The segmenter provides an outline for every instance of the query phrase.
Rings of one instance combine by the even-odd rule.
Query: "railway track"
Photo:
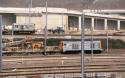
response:
[[[80,73],[80,67],[76,66],[71,67],[71,66],[64,67],[60,66],[61,67],[48,67],[44,68],[38,67],[33,68],[19,69],[15,69],[11,70],[9,69],[5,71],[2,73],[0,73],[0,76],[8,76],[23,75],[29,75],[44,74],[56,74],[71,73]],[[85,73],[95,72],[125,72],[125,69],[120,68],[122,69],[115,69],[113,70],[108,68],[108,69],[101,67],[97,67],[99,68],[94,67],[94,69],[87,67],[85,67]],[[95,70],[96,68],[96,71]]]
[[[80,39],[81,35],[77,35],[65,34],[60,34],[58,35],[48,35],[48,38],[52,38],[61,39]],[[44,34],[33,34],[31,35],[12,35],[14,36],[10,35],[3,35],[2,38],[27,38],[29,36],[33,38],[44,38]],[[93,38],[94,38],[97,39],[95,38],[100,39],[106,39],[107,38],[106,35],[94,35]],[[122,38],[125,38],[124,35],[109,35],[112,39],[112,37],[118,39],[120,38],[118,37]],[[90,39],[91,37],[91,35],[86,35],[86,37],[84,38]]]
[[[8,56],[5,55],[5,57],[3,54],[3,58],[30,58],[43,57],[41,58],[46,57],[44,58],[48,57],[47,58],[53,57],[57,58],[55,57],[62,57],[62,58],[66,57],[70,57],[75,56],[80,57],[80,53],[74,54],[64,54],[58,53],[46,55],[40,54],[30,54],[28,55],[24,53],[25,54],[20,55],[16,55]],[[95,58],[100,57],[108,57],[112,56],[111,59],[114,55],[114,58],[116,56],[118,56],[124,58],[125,54],[123,51],[119,53],[114,52],[116,53],[110,52],[108,53],[104,52],[100,54],[95,54],[93,55]],[[85,54],[85,56],[90,57],[92,56],[92,54]],[[39,53],[40,53],[40,52],[39,51]],[[122,57],[122,56],[123,56],[124,57]],[[116,58],[117,58],[118,57],[116,57]]]
[[[21,75],[25,75],[42,74],[54,74],[73,73],[80,73],[80,55],[69,55],[59,56],[55,55],[56,56],[39,56],[21,57],[4,57],[3,60],[3,72],[0,73],[0,76],[4,76]],[[123,54],[123,56],[117,55],[116,56],[112,55],[109,56],[101,54],[99,55],[94,55],[93,59],[90,55],[86,55],[84,60],[85,66],[84,68],[86,73],[95,72],[125,72],[125,58]]]

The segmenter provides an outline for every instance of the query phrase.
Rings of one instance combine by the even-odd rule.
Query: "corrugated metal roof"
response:
[[[125,9],[125,0],[95,0],[98,2],[93,3],[94,0],[83,0],[83,5],[84,7],[82,8],[88,9],[86,8],[97,9]],[[54,7],[65,8],[74,9],[81,10],[82,6],[82,0],[47,0],[48,2],[48,6],[50,7]],[[0,7],[28,7],[29,1],[31,0],[0,0]],[[33,7],[44,7],[45,5],[45,0],[32,0],[33,2]]]

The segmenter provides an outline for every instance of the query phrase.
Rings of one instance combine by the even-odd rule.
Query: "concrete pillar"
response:
[[[79,16],[79,31],[81,31],[81,16]]]
[[[107,19],[104,19],[104,30],[107,30],[108,28],[107,23]]]
[[[94,19],[96,18],[92,17],[91,20],[91,26],[94,31]]]
[[[66,23],[65,28],[67,34],[69,32],[68,21],[68,16],[66,16]]]
[[[120,30],[120,20],[117,20],[117,30]]]

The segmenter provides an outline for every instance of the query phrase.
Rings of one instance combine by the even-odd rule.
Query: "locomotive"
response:
[[[62,53],[71,52],[69,53],[74,52],[81,52],[81,41],[61,41],[60,46],[60,51],[64,52]],[[86,53],[91,53],[91,51],[92,49],[94,53],[101,53],[103,50],[101,46],[101,41],[85,41],[84,44],[84,49]],[[92,47],[92,45],[93,45],[93,46]]]
[[[12,25],[4,26],[3,33],[4,34],[13,34],[11,33],[16,34],[31,34],[35,33],[35,24],[24,24],[26,23],[22,24],[14,23]]]

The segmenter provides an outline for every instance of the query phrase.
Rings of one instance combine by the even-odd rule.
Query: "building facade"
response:
[[[50,29],[56,29],[58,27],[62,27],[66,32],[70,32],[74,31],[79,32],[81,29],[81,18],[82,12],[75,10],[71,10],[63,8],[51,8],[49,7],[47,11],[46,11],[45,7],[39,7],[35,8],[30,8],[32,9],[26,8],[0,8],[0,15],[4,16],[3,17],[3,25],[12,25],[14,23],[24,24],[25,23],[31,23],[35,24],[35,29],[37,30],[41,29],[42,30],[45,28],[46,24],[46,12],[48,12],[47,17],[47,28]],[[103,10],[98,12],[94,12],[87,10],[84,11],[85,19],[84,21],[85,31],[90,32],[92,30],[97,31],[97,32],[101,31],[101,33],[107,31],[105,30],[116,31],[124,31],[125,29],[125,17],[124,15],[120,15],[119,12],[121,13],[121,11],[116,10],[116,14],[114,13],[115,11],[107,10]]]

